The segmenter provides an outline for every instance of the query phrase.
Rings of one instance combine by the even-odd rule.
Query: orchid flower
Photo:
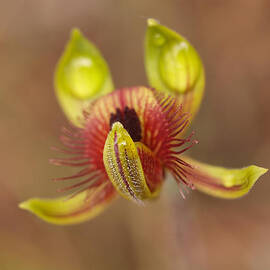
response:
[[[73,182],[60,191],[74,190],[71,194],[55,199],[44,199],[34,198],[21,203],[20,207],[33,213],[45,221],[59,225],[74,224],[93,218],[105,209],[119,195],[140,205],[159,196],[163,184],[168,174],[172,175],[184,195],[183,186],[201,191],[216,197],[230,199],[237,198],[247,194],[259,177],[268,170],[254,165],[239,169],[228,169],[205,164],[185,156],[185,152],[199,141],[193,139],[194,132],[185,135],[186,130],[199,107],[203,96],[205,81],[204,69],[199,55],[189,42],[177,33],[160,24],[155,20],[149,18],[145,41],[145,66],[150,87],[140,86],[123,88],[115,90],[107,63],[95,46],[82,36],[79,30],[73,30],[71,38],[57,66],[55,77],[56,94],[61,107],[70,122],[70,126],[62,130],[61,140],[64,146],[55,150],[62,153],[68,157],[50,160],[53,164],[63,166],[74,166],[79,168],[77,174],[55,179],[55,181]]]

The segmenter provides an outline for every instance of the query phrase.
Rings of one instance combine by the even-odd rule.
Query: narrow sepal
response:
[[[137,150],[136,146],[133,141],[129,134],[120,122],[115,122],[112,127],[111,131],[110,131],[106,140],[103,152],[103,159],[106,171],[112,183],[121,196],[125,198],[133,201],[138,203],[142,203],[142,201],[151,197],[151,193],[147,185],[142,166]]]
[[[80,223],[95,217],[105,209],[117,194],[114,189],[110,182],[105,182],[99,186],[93,187],[81,192],[74,196],[69,197],[65,197],[53,199],[47,199],[33,198],[23,202],[19,206],[20,208],[27,210],[31,212],[43,220],[47,222],[52,223],[58,225],[68,225]]]
[[[179,102],[184,104],[184,109],[194,114],[198,109],[203,95],[205,82],[204,69],[200,57],[196,51],[188,41],[177,33],[162,25],[153,19],[148,19],[148,26],[145,41],[145,66],[148,79],[150,85],[158,90],[177,96],[179,98]]]
[[[79,118],[81,118],[83,109],[94,99],[100,96],[111,92],[114,88],[109,69],[106,62],[97,48],[82,35],[78,29],[74,29],[71,34],[71,38],[67,45],[65,50],[58,63],[55,74],[55,87],[57,96],[60,104],[67,117],[76,125],[79,126],[80,124]]]
[[[214,166],[199,162],[189,158],[182,158],[189,164],[194,168],[188,167],[185,168],[188,173],[186,173],[188,181],[198,190],[213,196],[222,198],[231,199],[237,198],[247,194],[259,178],[269,170],[267,169],[253,165],[239,169],[228,169],[221,167]]]

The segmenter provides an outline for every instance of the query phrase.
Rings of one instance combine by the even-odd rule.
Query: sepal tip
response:
[[[149,27],[154,26],[159,24],[159,23],[156,19],[150,18],[148,19],[147,20],[147,24]]]

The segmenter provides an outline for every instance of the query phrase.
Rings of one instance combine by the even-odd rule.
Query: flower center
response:
[[[134,142],[136,142],[140,141],[142,137],[141,132],[141,127],[139,118],[135,110],[131,109],[126,106],[123,110],[119,110],[121,109],[117,108],[115,113],[111,113],[110,118],[110,127],[112,127],[113,123],[118,122],[120,122],[128,132]]]

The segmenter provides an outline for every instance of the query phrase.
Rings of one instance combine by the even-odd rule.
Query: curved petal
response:
[[[18,206],[21,208],[29,211],[36,215],[40,218],[47,222],[59,225],[67,225],[80,223],[95,217],[105,209],[116,195],[115,189],[113,187],[110,182],[105,182],[99,186],[93,187],[79,193],[73,197],[65,197],[53,199],[44,199],[34,198],[23,202]]]
[[[198,109],[203,95],[205,82],[204,69],[199,55],[189,42],[177,33],[158,23],[156,20],[148,19],[148,26],[145,41],[145,66],[148,79],[150,85],[158,90],[169,93],[169,94],[178,96],[179,102],[184,104],[184,109],[194,115]]]
[[[67,45],[65,50],[57,66],[55,76],[55,83],[56,93],[60,104],[67,117],[76,125],[80,126],[79,118],[80,118],[83,110],[92,100],[100,96],[111,92],[114,88],[109,69],[106,62],[96,47],[85,38],[83,36],[78,29],[74,29],[71,34],[71,38]]]
[[[266,173],[269,170],[264,168],[253,165],[244,168],[238,169],[227,169],[222,167],[218,167],[199,162],[189,158],[184,158],[182,159],[195,168],[192,169],[188,167],[185,168],[188,173],[187,178],[192,184],[197,189],[210,195],[221,198],[232,199],[240,197],[248,193],[259,177]]]

